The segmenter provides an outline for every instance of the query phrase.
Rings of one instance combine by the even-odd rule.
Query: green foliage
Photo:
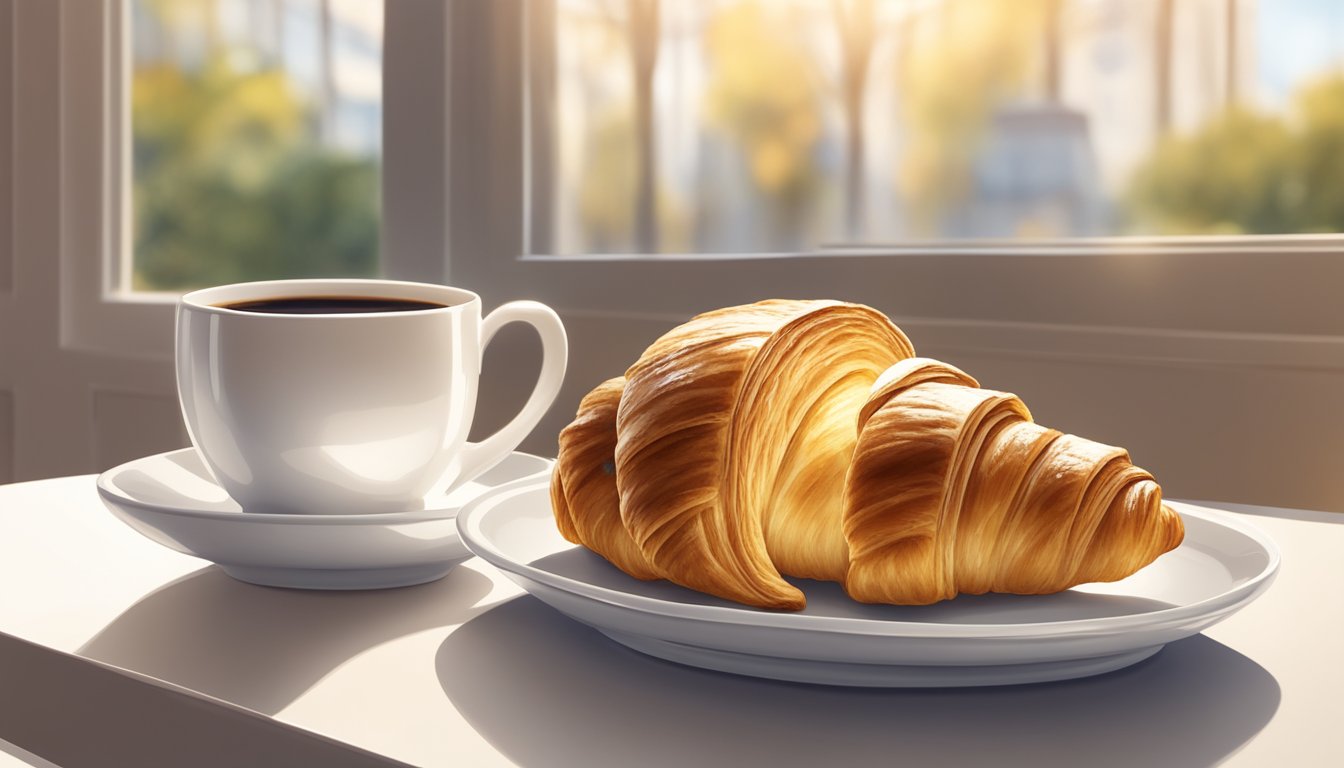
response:
[[[1284,231],[1311,232],[1344,232],[1344,76],[1337,75],[1319,81],[1301,92],[1297,99],[1299,122],[1294,149],[1295,186],[1289,191],[1300,218],[1293,229]]]
[[[377,273],[377,171],[372,160],[345,156],[314,145],[314,117],[278,71],[239,73],[219,58],[196,74],[165,66],[137,70],[132,86],[134,189],[134,288],[140,290],[175,290],[234,281],[307,276],[365,276]]]
[[[1293,231],[1282,227],[1293,214],[1292,137],[1281,119],[1244,110],[1229,110],[1190,136],[1172,136],[1160,141],[1135,173],[1131,183],[1131,213],[1142,225],[1142,231],[1163,234],[1196,234]]]
[[[1159,234],[1270,234],[1344,231],[1344,76],[1328,76],[1297,93],[1291,112],[1284,118],[1243,109],[1229,109],[1189,135],[1173,135],[1159,142],[1131,179],[1128,200],[1133,230]]]

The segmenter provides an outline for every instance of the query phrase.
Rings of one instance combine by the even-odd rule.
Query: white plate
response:
[[[491,491],[465,507],[456,521],[466,548],[501,569],[532,595],[634,650],[684,664],[747,675],[802,682],[852,686],[901,687],[1000,685],[1075,678],[1116,670],[1152,656],[1167,643],[1197,633],[1249,603],[1269,586],[1279,566],[1279,553],[1269,537],[1225,513],[1173,502],[1187,526],[1184,544],[1131,577],[1116,583],[1083,585],[1060,594],[1039,596],[973,595],[925,607],[870,606],[854,602],[834,583],[793,580],[807,595],[807,609],[793,614],[747,608],[663,582],[642,582],[629,577],[593,553],[564,540],[554,526],[546,481],[526,480]]]
[[[180,552],[215,562],[234,578],[262,585],[314,589],[365,589],[404,586],[437,580],[469,555],[458,537],[454,518],[464,504],[483,493],[516,480],[548,478],[552,461],[515,451],[503,463],[445,496],[427,499],[424,508],[401,513],[346,515],[292,515],[247,513],[213,479],[194,449],[189,448],[134,460],[103,473],[96,482],[102,501],[116,516],[153,541]]]

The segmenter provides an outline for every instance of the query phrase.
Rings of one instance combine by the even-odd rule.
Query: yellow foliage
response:
[[[927,227],[945,207],[958,201],[966,193],[971,167],[993,108],[1023,83],[1041,46],[1050,0],[945,0],[918,20],[914,35],[906,39],[908,54],[900,58],[902,69],[899,73],[901,113],[905,128],[905,144],[898,173],[898,185],[912,205],[918,222]]]
[[[243,188],[254,188],[266,181],[275,165],[294,150],[307,134],[310,116],[283,71],[273,70],[244,74],[234,70],[224,57],[216,57],[200,72],[189,76],[173,64],[138,68],[132,81],[131,98],[137,144],[170,152],[175,164],[186,163],[213,168],[220,177]]]
[[[597,117],[588,139],[589,149],[579,192],[580,217],[595,250],[622,250],[626,248],[633,218],[637,163],[633,119],[628,109],[611,109]]]
[[[768,9],[765,3],[750,1],[732,5],[717,13],[707,27],[705,43],[712,62],[712,79],[706,95],[706,110],[709,126],[740,143],[746,152],[753,180],[764,192],[775,197],[793,197],[814,180],[811,153],[821,137],[820,84],[806,53],[801,50],[799,31],[794,26],[794,20],[776,6]]]
[[[633,117],[627,105],[620,105],[598,114],[588,137],[584,171],[580,179],[578,194],[579,216],[591,250],[599,252],[631,252],[637,246],[632,240],[637,178],[637,143]],[[661,251],[676,251],[689,249],[690,223],[687,213],[672,191],[660,184],[655,196]]]

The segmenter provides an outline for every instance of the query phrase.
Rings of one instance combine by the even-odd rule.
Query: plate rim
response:
[[[549,479],[521,478],[483,493],[464,506],[455,520],[460,538],[471,552],[497,568],[575,596],[617,608],[661,617],[743,627],[900,638],[977,640],[984,639],[1023,639],[1121,635],[1136,631],[1158,632],[1205,619],[1217,620],[1258,597],[1271,584],[1281,565],[1281,553],[1271,538],[1260,529],[1223,511],[1179,501],[1167,500],[1183,516],[1193,517],[1241,534],[1260,548],[1269,557],[1266,565],[1258,574],[1223,592],[1185,605],[1127,615],[1016,624],[941,624],[895,620],[810,615],[733,606],[714,606],[680,603],[620,591],[559,575],[509,558],[481,532],[481,519],[515,495],[548,491]]]
[[[236,510],[220,511],[187,508],[135,499],[115,484],[116,477],[144,461],[188,453],[194,454],[204,464],[195,448],[191,446],[139,457],[110,468],[97,476],[95,483],[99,495],[106,502],[132,507],[147,512],[169,516],[232,522],[244,521],[255,523],[289,525],[393,525],[411,523],[451,520],[476,498],[460,506],[444,506],[404,512],[348,514],[287,514],[247,512],[240,507]],[[537,471],[496,486],[481,494],[486,495],[512,484],[541,481],[549,476],[555,460],[534,454],[516,450],[509,453],[537,460],[541,466]]]

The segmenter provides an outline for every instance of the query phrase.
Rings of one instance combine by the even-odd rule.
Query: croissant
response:
[[[1159,485],[1122,450],[1038,426],[1017,396],[985,389],[963,371],[935,360],[916,358],[910,341],[885,315],[865,306],[832,301],[773,300],[701,314],[656,340],[623,376],[603,382],[582,400],[575,420],[562,431],[550,495],[557,525],[564,538],[593,550],[636,579],[666,579],[685,587],[752,606],[793,611],[805,607],[805,597],[785,576],[840,582],[851,597],[861,602],[919,605],[982,592],[1051,594],[1081,583],[1122,579],[1180,544],[1184,533],[1179,516],[1162,503]]]

